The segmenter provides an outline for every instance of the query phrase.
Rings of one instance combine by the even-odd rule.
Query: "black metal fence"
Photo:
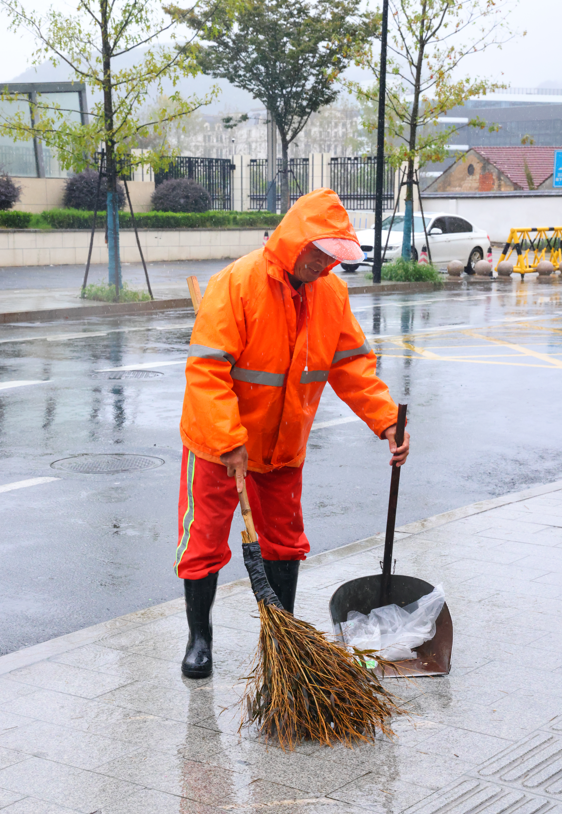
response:
[[[374,156],[348,158],[344,157],[333,157],[330,161],[330,187],[337,192],[345,208],[351,210],[373,210],[375,205],[376,160]],[[392,209],[394,205],[395,183],[395,170],[385,163],[383,183],[383,208]]]
[[[155,182],[156,186],[169,179],[186,178],[191,179],[202,185],[210,193],[213,210],[230,210],[232,206],[232,176],[235,166],[229,159],[205,158],[179,156],[169,159],[168,168],[155,173]]]
[[[233,173],[236,166],[228,159],[179,156],[170,159],[167,168],[155,173],[155,184],[158,185],[169,179],[184,178],[194,179],[210,193],[213,210],[228,210],[232,209]],[[324,183],[337,192],[345,209],[373,211],[375,203],[376,157],[367,156],[350,158],[344,157],[332,157],[329,163],[329,178]],[[268,159],[250,159],[249,174],[250,178],[249,207],[252,211],[266,208],[266,194],[268,186]],[[310,170],[308,158],[291,158],[289,162],[289,187],[291,204],[310,190]],[[383,205],[385,209],[393,209],[395,194],[395,170],[386,163],[383,182]],[[280,204],[280,172],[282,168],[282,159],[278,157],[276,187],[278,208]],[[123,160],[118,170],[121,177],[132,178],[130,166]],[[101,154],[95,155],[99,163]]]
[[[258,210],[266,208],[266,194],[268,186],[268,159],[250,159],[250,209]],[[289,187],[291,204],[309,191],[309,158],[291,158],[289,162]],[[277,170],[278,174],[276,180],[277,205],[280,206],[280,172],[282,168],[282,158],[277,158]]]

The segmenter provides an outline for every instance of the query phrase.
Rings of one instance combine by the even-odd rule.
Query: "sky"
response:
[[[493,77],[514,87],[535,87],[547,81],[553,87],[562,88],[562,69],[559,56],[560,0],[522,0],[518,3],[507,0],[508,20],[512,31],[521,33],[501,49],[495,48],[469,58],[463,64],[461,72],[484,77]],[[30,58],[33,42],[29,34],[14,33],[3,28],[0,32],[0,83],[13,80],[30,66]],[[44,11],[52,4],[52,0],[23,0],[23,7]],[[59,11],[72,13],[77,4],[63,0],[57,0],[56,5]],[[526,29],[528,33],[525,37],[520,36]]]

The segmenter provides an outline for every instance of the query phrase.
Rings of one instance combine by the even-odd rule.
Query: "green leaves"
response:
[[[469,0],[461,4],[453,0],[390,0],[386,112],[385,154],[395,167],[408,162],[411,176],[415,164],[422,166],[430,162],[441,162],[446,158],[451,137],[465,126],[482,127],[482,123],[472,119],[466,124],[454,123],[449,126],[441,121],[448,112],[472,99],[504,87],[503,83],[470,75],[459,77],[460,64],[469,56],[506,41],[511,35],[505,23],[505,9],[493,0]],[[356,83],[348,83],[348,87],[355,92],[361,106],[364,132],[368,134],[376,130],[379,64],[377,50],[370,46],[364,50],[356,61],[358,65],[371,70],[377,80],[372,87],[364,87]]]
[[[320,0],[314,3],[307,0],[239,0],[235,2],[206,0],[194,11],[183,15],[188,25],[201,27],[201,38],[208,43],[200,49],[196,59],[204,73],[226,78],[235,85],[248,91],[270,111],[278,128],[282,142],[291,143],[301,131],[312,113],[334,101],[340,89],[334,84],[342,70],[353,60],[361,45],[377,31],[378,17],[360,11],[360,0]]]
[[[182,76],[199,74],[200,68],[196,60],[197,48],[192,39],[180,51],[176,46],[176,31],[180,18],[173,12],[165,16],[158,0],[113,0],[79,0],[75,14],[66,14],[52,6],[43,17],[27,10],[16,0],[0,0],[13,28],[25,27],[35,35],[36,45],[33,57],[36,65],[47,58],[54,64],[66,64],[76,81],[86,83],[94,102],[85,125],[73,119],[68,112],[39,94],[33,109],[33,122],[14,106],[14,113],[0,118],[0,132],[16,140],[29,140],[35,137],[56,151],[62,168],[79,172],[91,163],[93,154],[105,143],[111,153],[111,161],[125,159],[134,168],[143,164],[158,170],[165,165],[164,156],[173,154],[165,140],[140,156],[131,152],[141,146],[142,138],[150,132],[162,130],[168,122],[183,122],[191,113],[209,102],[216,94],[216,88],[204,96],[183,97],[176,91],[171,95],[172,105],[164,94],[164,84],[175,86]],[[133,66],[125,67],[119,57],[136,50]],[[160,97],[150,109],[151,118],[144,118],[147,102],[154,94]],[[21,101],[22,97],[3,92],[2,100]]]

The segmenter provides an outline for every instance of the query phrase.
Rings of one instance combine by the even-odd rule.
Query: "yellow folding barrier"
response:
[[[560,227],[538,227],[511,229],[509,236],[496,267],[496,272],[500,262],[508,260],[515,251],[517,259],[513,266],[513,271],[521,274],[523,279],[524,274],[534,272],[541,261],[550,260],[556,270],[562,260],[562,226]],[[534,238],[530,233],[535,233]]]

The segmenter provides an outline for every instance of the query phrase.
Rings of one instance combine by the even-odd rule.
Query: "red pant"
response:
[[[178,577],[186,579],[199,579],[219,570],[227,564],[231,557],[228,541],[232,518],[239,501],[234,478],[228,477],[226,467],[197,457],[184,447],[182,462],[179,504],[179,536],[175,567]],[[311,547],[304,532],[301,502],[302,484],[302,467],[287,467],[267,473],[248,472],[246,483],[254,521],[263,557],[269,560],[304,560]]]

